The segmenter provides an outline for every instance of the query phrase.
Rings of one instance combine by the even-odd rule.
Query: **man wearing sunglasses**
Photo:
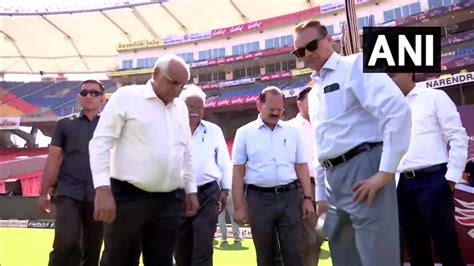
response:
[[[196,181],[192,171],[191,152],[191,136],[187,106],[181,99],[177,98],[190,77],[189,66],[177,55],[163,55],[156,61],[151,79],[147,84],[122,87],[113,94],[105,107],[93,138],[89,144],[94,185],[96,191],[94,219],[105,222],[104,231],[105,250],[101,260],[101,265],[125,266],[136,265],[142,252],[145,266],[156,265],[171,266],[181,210],[186,206],[185,212],[187,216],[194,216],[198,208]]]
[[[394,175],[398,165],[409,144],[411,125],[411,115],[409,107],[397,86],[385,73],[363,73],[362,55],[358,54],[344,57],[333,51],[331,38],[324,27],[316,19],[296,25],[294,32],[295,48],[293,54],[302,60],[306,66],[314,70],[311,77],[316,84],[310,93],[308,102],[311,122],[315,127],[315,136],[317,144],[319,161],[326,171],[328,199],[330,207],[325,220],[324,228],[329,242],[334,265],[395,266],[400,264],[397,202]]]
[[[77,99],[82,109],[79,115],[74,115],[60,119],[56,124],[53,137],[50,146],[43,176],[41,191],[38,201],[38,207],[42,213],[48,215],[51,210],[51,194],[55,187],[53,202],[56,206],[55,229],[55,235],[53,245],[53,250],[50,254],[49,265],[72,265],[97,266],[103,239],[103,223],[93,219],[94,203],[94,190],[89,162],[88,145],[99,120],[100,108],[105,99],[103,85],[97,80],[86,80],[81,83]]]

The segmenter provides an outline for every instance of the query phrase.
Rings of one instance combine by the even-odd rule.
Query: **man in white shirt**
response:
[[[173,250],[179,225],[179,216],[185,204],[187,216],[193,216],[198,208],[197,191],[196,182],[192,172],[191,151],[191,137],[188,114],[185,103],[177,97],[189,79],[189,66],[179,57],[171,54],[159,57],[154,67],[152,78],[147,84],[122,87],[114,93],[105,108],[89,146],[91,167],[94,185],[96,189],[94,218],[106,223],[104,229],[105,248],[100,265],[126,266],[137,265],[142,250],[144,265],[162,265],[171,266]]]
[[[180,227],[175,251],[175,255],[177,266],[211,266],[213,263],[213,246],[214,234],[218,218],[219,212],[225,208],[228,194],[231,187],[232,173],[232,165],[228,149],[221,128],[217,125],[207,121],[203,120],[206,95],[200,88],[194,85],[187,85],[179,97],[187,104],[189,115],[189,125],[191,129],[192,137],[192,156],[194,173],[196,180],[198,192],[199,208],[196,215],[192,217],[183,216],[180,222]]]
[[[330,208],[326,216],[324,228],[328,238],[334,265],[400,266],[398,225],[392,221],[398,221],[397,202],[394,175],[400,160],[408,147],[411,127],[410,109],[397,86],[384,73],[363,73],[362,54],[343,57],[333,51],[331,37],[324,26],[318,21],[312,20],[296,26],[294,35],[295,43],[293,54],[302,60],[306,66],[314,70],[312,78],[316,84],[309,95],[309,108],[311,123],[315,129],[319,161],[325,169]]]
[[[317,160],[317,156],[315,146],[315,141],[312,127],[309,121],[308,106],[308,94],[312,87],[307,87],[300,92],[297,97],[297,105],[299,112],[296,117],[287,122],[299,130],[303,137],[304,145],[306,149],[308,161],[309,172],[311,180],[311,190],[313,199],[315,199],[315,179],[317,174],[323,174],[323,170]],[[299,247],[303,266],[317,266],[322,243],[324,242],[324,238],[317,233],[316,228],[319,213],[312,217],[302,220],[300,232]],[[317,204],[323,205],[324,201]],[[324,183],[324,176],[322,175]]]
[[[275,265],[276,232],[277,232],[284,264],[297,266],[301,265],[301,260],[297,246],[301,219],[307,219],[314,215],[314,209],[310,183],[308,165],[302,137],[296,128],[280,120],[284,111],[284,96],[280,89],[271,86],[264,89],[260,94],[257,106],[260,113],[257,119],[243,126],[237,130],[233,146],[233,154],[232,159],[234,164],[233,175],[234,220],[240,225],[244,225],[245,213],[247,211],[257,256],[257,262],[259,266]],[[302,184],[303,196],[297,189],[296,179]],[[246,205],[244,207],[244,182],[247,186]]]
[[[436,89],[420,88],[415,86],[415,75],[411,73],[390,74],[405,96],[412,113],[412,125],[410,145],[399,166],[400,178],[397,189],[401,232],[408,251],[411,265],[434,265],[431,246],[433,240],[435,250],[443,265],[465,265],[458,242],[458,237],[455,227],[453,194],[454,185],[461,180],[467,157],[468,139],[466,132],[461,123],[460,116],[454,103],[444,91]],[[450,148],[448,153],[448,143]]]

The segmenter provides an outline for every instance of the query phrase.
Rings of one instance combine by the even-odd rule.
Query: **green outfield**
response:
[[[47,265],[48,255],[51,249],[54,231],[49,229],[2,228],[1,228],[0,229],[0,266],[43,266]],[[215,239],[214,244],[214,266],[251,266],[256,265],[255,251],[252,240],[244,240],[240,245],[234,244],[231,238],[228,243],[221,243]],[[332,265],[328,249],[327,242],[325,242],[321,253],[319,265],[324,266]]]

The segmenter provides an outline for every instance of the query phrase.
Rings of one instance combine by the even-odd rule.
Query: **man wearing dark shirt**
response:
[[[105,99],[103,85],[97,80],[86,80],[80,84],[80,91],[77,98],[82,110],[79,115],[74,115],[60,119],[57,123],[54,132],[45,166],[40,196],[38,200],[38,206],[41,212],[46,214],[50,213],[51,192],[55,186],[53,203],[56,207],[55,234],[53,250],[50,254],[49,266],[67,266],[72,265],[97,266],[103,238],[103,226],[101,222],[94,221],[93,216],[95,191],[93,186],[89,160],[88,144],[98,123],[100,108]]]

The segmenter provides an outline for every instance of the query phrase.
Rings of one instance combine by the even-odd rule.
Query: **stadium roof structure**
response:
[[[35,74],[42,73],[50,74],[59,73],[103,73],[116,70],[118,43],[131,44],[146,40],[154,40],[155,44],[162,45],[172,44],[174,39],[185,38],[196,38],[193,40],[201,40],[214,34],[213,30],[242,25],[287,14],[318,8],[324,2],[332,2],[328,0],[131,0],[119,3],[105,3],[101,5],[63,6],[37,6],[45,1],[36,1],[22,0],[30,5],[5,7],[5,3],[0,4],[0,74],[9,73]],[[48,1],[62,1],[64,5],[71,1],[59,0]]]

